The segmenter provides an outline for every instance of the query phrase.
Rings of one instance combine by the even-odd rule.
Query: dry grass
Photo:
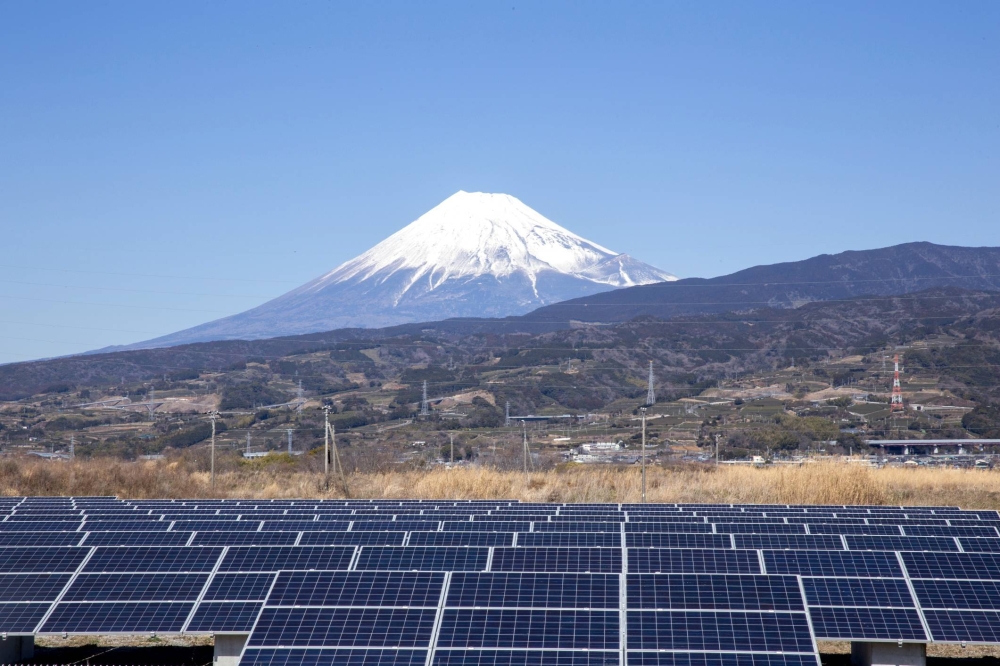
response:
[[[480,468],[446,469],[348,475],[345,486],[335,479],[327,492],[320,475],[285,465],[233,467],[218,475],[216,491],[212,491],[208,474],[181,460],[134,463],[104,459],[62,462],[9,458],[0,460],[0,495],[116,495],[128,498],[229,497],[287,498],[312,497],[466,499],[515,499],[540,502],[638,502],[642,496],[638,468],[574,467],[529,474]],[[795,467],[691,466],[672,468],[651,467],[648,471],[647,500],[653,502],[785,503],[804,504],[955,505],[965,508],[1000,509],[1000,473],[980,470],[884,468],[880,471],[836,462]]]

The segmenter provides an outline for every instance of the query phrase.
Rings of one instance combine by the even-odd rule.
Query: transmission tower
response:
[[[427,382],[428,381],[424,380],[422,390],[422,398],[420,411],[420,415],[425,417],[429,415],[429,409],[427,393]]]
[[[293,429],[287,429],[287,436],[288,454],[291,455],[293,451]]]
[[[251,434],[248,430],[247,435],[246,448],[246,452],[248,458],[251,451]]]
[[[903,397],[902,395],[900,379],[899,356],[897,353],[894,358],[894,377],[892,387],[890,412],[900,412],[904,411]]]
[[[300,401],[304,396],[304,392],[301,379],[300,378],[298,382],[297,393],[297,397]]]
[[[648,386],[646,404],[648,406],[655,404],[656,400],[654,388],[654,383],[655,379],[653,369],[653,361],[649,361]]]
[[[510,427],[510,405],[508,400],[505,407],[505,427]]]

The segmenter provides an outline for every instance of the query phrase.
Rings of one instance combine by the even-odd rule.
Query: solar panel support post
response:
[[[642,419],[641,456],[641,499],[642,503],[646,503],[646,414],[647,410],[646,407],[640,408]]]

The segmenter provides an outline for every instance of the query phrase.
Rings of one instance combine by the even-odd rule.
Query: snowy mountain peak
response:
[[[540,306],[618,288],[678,279],[673,275],[578,236],[509,195],[460,191],[367,251],[330,272],[286,294],[253,309],[136,346],[157,346],[222,339],[251,339],[318,332],[347,327],[376,327],[457,317],[501,317],[523,314]]]
[[[514,197],[504,194],[459,191],[399,231],[361,255],[347,262],[304,288],[316,291],[333,284],[374,279],[382,282],[401,272],[408,273],[410,280],[397,296],[401,297],[416,285],[431,290],[450,280],[491,276],[501,280],[519,272],[534,283],[540,273],[551,272],[574,276],[613,286],[626,286],[676,279],[672,275],[643,264],[644,270],[635,271],[635,279],[624,270],[594,270],[620,255],[626,264],[639,264],[635,260],[580,237],[545,217]]]

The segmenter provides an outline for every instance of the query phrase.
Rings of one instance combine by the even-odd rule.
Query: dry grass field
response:
[[[327,490],[322,475],[281,465],[229,467],[218,475],[214,492],[207,474],[185,460],[125,462],[106,459],[65,462],[9,458],[0,460],[0,495],[116,495],[126,498],[235,497],[275,498],[322,497],[460,499],[516,499],[539,502],[638,502],[641,498],[640,471],[634,467],[568,467],[526,474],[476,467],[348,475],[345,479],[333,477]],[[797,466],[693,466],[647,468],[647,501],[654,502],[782,503],[808,504],[953,505],[968,508],[1000,509],[1000,472],[985,470],[883,468],[877,470],[853,464],[831,462]]]

